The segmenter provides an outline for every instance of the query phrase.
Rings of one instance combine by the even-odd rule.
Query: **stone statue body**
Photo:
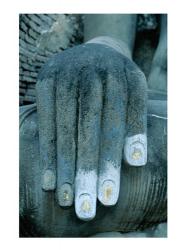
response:
[[[122,43],[119,39],[120,29],[116,34],[114,26],[111,31],[112,37],[98,37],[85,44],[66,51],[52,58],[43,68],[38,78],[37,89],[37,114],[35,106],[21,108],[20,147],[21,158],[20,183],[20,210],[22,222],[25,221],[25,231],[29,231],[27,227],[29,223],[33,226],[33,234],[41,236],[61,237],[76,236],[88,236],[94,233],[109,231],[120,231],[127,232],[143,228],[166,220],[166,184],[167,180],[166,141],[166,106],[165,101],[159,101],[149,100],[149,111],[147,116],[147,94],[146,83],[144,75],[132,61],[132,53],[134,38],[134,31],[130,36],[124,35]],[[137,17],[129,15],[113,15],[113,22],[119,22],[126,23],[127,33],[134,25]],[[102,23],[95,35],[109,35],[102,32],[111,21],[109,17],[103,19],[100,14],[97,20]],[[93,21],[91,16],[86,18],[87,28]],[[73,204],[75,195],[75,215]],[[79,221],[84,220],[94,220],[89,222]],[[96,201],[98,196],[100,202]]]
[[[129,166],[123,162],[121,177],[121,189],[118,202],[114,207],[106,207],[98,203],[96,217],[91,222],[85,222],[78,219],[76,215],[73,207],[67,209],[59,206],[55,198],[55,192],[44,192],[41,188],[41,178],[42,168],[39,164],[39,148],[38,127],[36,106],[26,107],[21,108],[20,117],[21,126],[20,131],[20,207],[21,220],[25,223],[21,223],[23,231],[29,235],[45,237],[80,237],[89,236],[95,233],[115,231],[127,232],[145,228],[166,220],[167,216],[167,126],[166,105],[166,101],[161,101],[149,100],[148,123],[148,159],[148,163],[144,166],[140,168]]]

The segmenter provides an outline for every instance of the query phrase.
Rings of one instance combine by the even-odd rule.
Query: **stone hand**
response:
[[[81,219],[88,220],[94,218],[96,211],[96,202],[98,198],[101,203],[106,206],[115,205],[118,199],[120,186],[120,174],[121,162],[124,157],[128,165],[137,166],[145,165],[147,160],[147,137],[146,133],[147,121],[147,106],[146,81],[144,75],[132,61],[119,52],[107,45],[92,43],[88,43],[67,50],[62,53],[57,55],[48,61],[43,68],[39,76],[36,88],[37,92],[37,108],[39,123],[40,156],[43,171],[42,182],[42,188],[46,191],[56,189],[57,199],[60,206],[72,206],[75,197],[75,208],[77,216]]]

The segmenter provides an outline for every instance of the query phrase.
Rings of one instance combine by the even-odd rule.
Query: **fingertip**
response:
[[[100,186],[98,192],[98,198],[101,203],[106,206],[112,206],[116,204],[118,200],[119,194],[119,185],[117,184],[112,180],[105,180]]]
[[[97,175],[95,170],[93,171],[88,171],[86,172],[81,170],[77,172],[77,173],[75,181],[75,211],[78,218],[82,220],[87,221],[91,220],[95,217],[96,213],[97,193],[96,184],[97,186]]]
[[[143,166],[147,164],[147,135],[145,134],[139,134],[129,137],[127,137],[125,141],[124,152],[124,156],[127,163],[132,166]]]
[[[98,182],[98,198],[101,203],[106,206],[112,206],[116,204],[118,200],[120,187],[120,172],[121,166],[117,164],[112,161],[104,161],[100,167],[99,177]]]
[[[60,206],[65,207],[71,206],[73,203],[73,199],[74,195],[72,185],[68,183],[66,183],[62,185],[58,188],[57,194],[58,202]]]
[[[48,169],[44,171],[42,178],[42,189],[45,191],[51,191],[55,189],[56,187],[56,176],[53,170],[49,169]]]
[[[77,215],[79,219],[86,221],[92,220],[95,217],[96,213],[96,196],[89,194],[85,193],[87,194],[82,194],[78,197],[75,200],[75,207],[76,215]]]

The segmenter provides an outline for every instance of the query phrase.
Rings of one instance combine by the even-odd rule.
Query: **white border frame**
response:
[[[119,248],[140,249],[167,249],[172,246],[175,249],[184,249],[186,244],[186,223],[187,203],[185,202],[186,196],[186,178],[187,174],[186,151],[186,139],[187,132],[186,115],[187,99],[186,94],[187,90],[186,73],[186,59],[185,55],[187,44],[186,28],[185,24],[187,24],[185,2],[181,0],[176,1],[152,0],[122,0],[106,1],[97,0],[93,1],[89,0],[72,0],[62,1],[52,0],[12,1],[9,0],[1,2],[1,40],[0,38],[1,46],[1,94],[0,103],[2,119],[1,124],[1,179],[0,183],[1,197],[1,224],[0,228],[1,242],[1,249],[17,248],[30,250],[34,248],[59,249],[66,247],[95,249],[97,244],[101,248],[114,249]],[[169,208],[168,212],[169,222],[168,238],[164,239],[138,239],[113,239],[109,238],[105,239],[80,239],[71,240],[62,238],[54,239],[19,238],[18,230],[18,210],[19,206],[18,197],[18,184],[19,176],[18,168],[19,160],[18,156],[19,152],[18,135],[18,108],[19,56],[18,58],[19,47],[18,40],[19,32],[18,13],[168,13],[168,83],[169,103],[168,107],[169,115],[168,145],[169,193]],[[92,240],[91,244],[87,240]]]

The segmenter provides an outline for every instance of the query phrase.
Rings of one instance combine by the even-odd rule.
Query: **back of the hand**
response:
[[[65,51],[49,60],[42,70],[39,76],[36,88],[37,92],[37,106],[39,123],[40,156],[43,170],[42,183],[42,188],[47,191],[56,189],[57,198],[60,206],[72,206],[75,196],[75,208],[77,216],[85,221],[94,218],[96,211],[96,202],[98,198],[101,203],[106,206],[115,205],[118,199],[120,186],[120,174],[121,162],[123,157],[129,165],[136,166],[145,165],[147,160],[147,138],[146,134],[147,120],[147,102],[146,81],[144,75],[132,61],[108,46],[96,44],[84,44]]]

